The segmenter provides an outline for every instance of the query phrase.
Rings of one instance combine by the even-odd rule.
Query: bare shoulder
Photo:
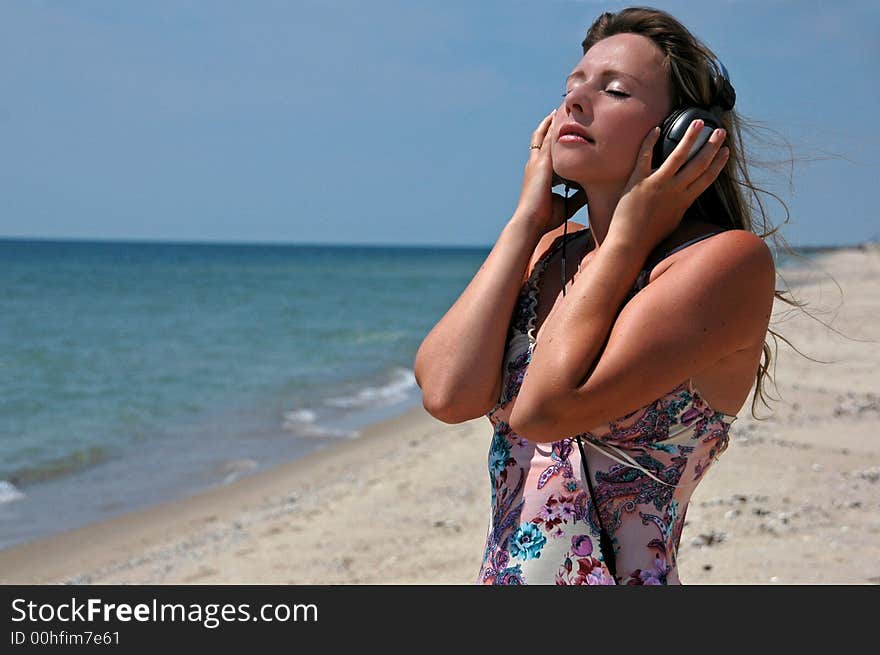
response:
[[[685,274],[685,267],[693,274],[707,273],[709,269],[735,274],[739,280],[752,275],[759,277],[775,276],[775,266],[771,250],[759,236],[747,230],[733,229],[721,232],[682,249],[668,257],[668,265],[677,265],[677,274]],[[669,267],[659,267],[658,274],[665,272]]]
[[[775,267],[772,252],[764,240],[750,230],[734,229],[725,231],[706,240],[706,247],[702,252],[703,259],[700,263],[706,266],[713,264],[730,267],[729,272],[734,273],[743,278],[750,278],[756,282],[762,279],[775,279]]]
[[[668,259],[676,258],[663,273],[667,278],[665,288],[687,289],[692,298],[699,298],[701,305],[732,317],[740,315],[747,332],[754,334],[754,339],[763,342],[774,299],[776,275],[772,251],[759,236],[747,230],[735,229],[725,231],[681,250]]]

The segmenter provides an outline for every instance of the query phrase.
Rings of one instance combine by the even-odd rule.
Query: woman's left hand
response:
[[[659,136],[659,128],[652,129],[643,141],[634,170],[615,209],[609,230],[609,236],[629,244],[637,244],[646,254],[676,229],[688,208],[714,181],[725,165],[729,154],[728,148],[720,148],[726,135],[715,132],[695,156],[682,167],[702,128],[701,120],[698,125],[691,125],[685,136],[659,168],[651,169],[653,148]]]

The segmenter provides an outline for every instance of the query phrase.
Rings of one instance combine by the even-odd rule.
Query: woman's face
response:
[[[632,173],[641,144],[652,128],[660,124],[671,111],[670,85],[662,51],[647,37],[638,34],[624,33],[605,38],[590,48],[565,82],[565,96],[553,120],[551,154],[554,170],[561,176],[587,187],[591,184],[624,185]],[[585,129],[595,143],[557,141],[559,127],[566,122],[575,122]]]

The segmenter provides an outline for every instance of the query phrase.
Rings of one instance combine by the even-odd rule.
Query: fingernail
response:
[[[692,122],[692,129],[697,130],[702,128],[703,126],[703,121],[699,119],[698,119]]]

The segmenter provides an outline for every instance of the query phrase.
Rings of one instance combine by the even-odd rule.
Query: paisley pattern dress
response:
[[[648,405],[618,419],[581,433],[597,506],[592,504],[575,435],[560,435],[560,440],[544,444],[533,443],[514,432],[509,425],[510,403],[518,393],[535,346],[534,327],[540,278],[561,242],[561,237],[538,262],[519,294],[510,325],[503,366],[501,398],[487,416],[494,429],[488,455],[491,506],[483,560],[476,580],[477,584],[638,585],[679,584],[676,557],[690,497],[704,474],[728,445],[728,429],[737,417],[713,410],[694,387],[691,379],[685,380]],[[612,577],[600,551],[598,513],[613,542],[618,578]],[[625,303],[647,283],[652,266],[641,271]],[[712,234],[684,243],[666,256]],[[568,235],[570,240],[588,232],[588,228]]]

